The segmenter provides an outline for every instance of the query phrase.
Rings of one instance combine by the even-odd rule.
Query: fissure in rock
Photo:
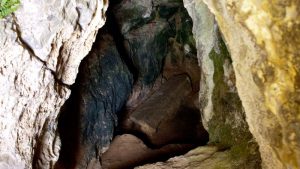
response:
[[[200,69],[198,65],[196,44],[192,32],[192,21],[183,5],[182,1],[177,0],[161,1],[130,1],[124,0],[111,2],[107,15],[107,21],[105,26],[99,30],[96,41],[87,57],[82,61],[76,81],[72,87],[72,94],[60,111],[58,127],[62,144],[59,160],[56,164],[56,168],[98,168],[113,169],[130,168],[147,163],[166,160],[173,156],[182,154],[198,146],[205,145],[208,141],[208,134],[201,122],[201,114],[199,108],[199,97]]]

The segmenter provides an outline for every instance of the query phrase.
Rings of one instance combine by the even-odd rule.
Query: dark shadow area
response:
[[[187,12],[182,12],[183,6],[178,8],[178,2],[171,3],[171,5],[161,4],[153,7],[153,11],[145,21],[143,17],[138,16],[137,21],[125,33],[120,30],[120,20],[124,25],[128,18],[117,18],[114,12],[114,8],[121,0],[111,1],[107,13],[107,21],[104,27],[100,29],[97,35],[96,40],[90,52],[82,61],[79,68],[79,72],[75,82],[71,87],[72,92],[69,98],[62,107],[58,119],[58,130],[61,141],[61,147],[59,159],[55,166],[56,169],[63,169],[86,168],[92,159],[100,160],[104,148],[107,148],[113,137],[120,136],[129,133],[134,135],[141,140],[146,146],[150,153],[145,155],[146,158],[131,164],[124,168],[129,168],[149,162],[163,161],[173,156],[182,154],[197,146],[206,144],[208,140],[208,134],[204,130],[200,120],[200,113],[198,109],[187,107],[183,105],[177,112],[175,117],[169,120],[164,121],[164,124],[159,125],[158,135],[165,144],[159,145],[152,144],[146,134],[139,131],[127,131],[117,124],[122,122],[124,119],[128,118],[126,104],[130,95],[134,95],[133,90],[134,85],[141,85],[141,90],[147,87],[152,86],[158,76],[165,76],[163,67],[167,64],[169,72],[167,78],[183,74],[187,74],[191,81],[198,83],[199,79],[195,78],[197,74],[198,69],[193,70],[197,65],[196,57],[194,51],[189,51],[185,56],[184,45],[189,45],[194,49],[192,38],[191,26],[190,20],[179,23],[187,17]],[[166,63],[166,58],[169,57],[170,63]],[[188,67],[192,61],[194,66]],[[163,10],[170,10],[166,12]],[[163,140],[165,136],[167,139]]]
[[[133,75],[134,83],[137,81],[138,77],[138,69],[135,67],[133,62],[125,48],[124,43],[125,40],[124,37],[119,30],[117,22],[112,10],[116,4],[117,4],[122,1],[120,0],[118,0],[110,2],[110,6],[108,8],[107,13],[106,11],[107,20],[105,24],[105,26],[108,31],[112,36],[114,40],[118,51],[122,59],[125,63],[132,74]]]
[[[71,96],[65,103],[62,107],[61,110],[60,115],[58,119],[58,131],[60,135],[61,141],[61,149],[59,159],[56,166],[57,168],[58,169],[62,168],[69,169],[75,168],[77,156],[79,152],[79,138],[80,128],[79,130],[80,122],[80,117],[78,109],[79,109],[78,104],[79,106],[78,100],[75,99],[79,96],[76,90],[72,90],[72,92]]]

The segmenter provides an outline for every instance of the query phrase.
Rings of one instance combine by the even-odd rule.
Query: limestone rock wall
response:
[[[56,132],[57,124],[57,116],[61,106],[68,97],[70,93],[69,86],[74,82],[79,64],[82,59],[89,51],[99,28],[104,24],[105,18],[105,13],[108,3],[106,0],[94,0],[90,1],[84,0],[73,0],[69,1],[53,0],[22,0],[21,5],[17,12],[4,19],[0,20],[0,83],[1,87],[0,106],[0,168],[51,168],[57,159],[60,147],[60,140]]]
[[[233,70],[231,57],[220,33],[216,22],[213,15],[202,1],[184,0],[184,4],[193,20],[193,31],[197,46],[197,53],[200,69],[201,67],[200,94],[200,109],[202,113],[202,121],[209,133],[210,143],[222,148],[228,149],[226,157],[231,167],[229,168],[243,168],[246,164],[248,168],[260,168],[260,155],[258,151],[258,146],[249,130],[249,128],[245,119],[245,113],[243,108],[235,86],[235,74]]]
[[[263,168],[299,168],[300,164],[300,129],[300,121],[299,114],[300,110],[299,97],[299,67],[300,62],[299,57],[300,45],[299,41],[300,29],[300,19],[299,14],[300,2],[296,0],[273,1],[269,0],[265,1],[245,0],[203,0],[215,16],[230,52],[235,73],[237,89],[246,113],[246,117],[250,130],[258,143],[263,163]]]

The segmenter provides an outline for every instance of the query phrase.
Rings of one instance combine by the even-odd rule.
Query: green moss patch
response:
[[[19,0],[1,0],[0,3],[0,19],[4,18],[10,14],[18,9],[20,2]]]
[[[245,117],[245,113],[240,99],[237,92],[232,92],[229,87],[225,80],[225,74],[223,66],[226,60],[231,61],[230,55],[227,50],[225,43],[220,39],[217,45],[218,49],[214,48],[210,53],[209,56],[213,63],[214,67],[214,71],[213,80],[215,85],[213,91],[212,97],[213,107],[213,115],[212,119],[208,122],[209,127],[210,141],[211,144],[214,144],[222,148],[230,149],[230,157],[233,162],[235,168],[260,168],[260,156],[258,150],[258,146],[249,130],[248,124],[246,122]]]

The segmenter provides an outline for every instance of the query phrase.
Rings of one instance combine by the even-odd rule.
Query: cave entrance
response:
[[[197,58],[195,43],[192,32],[192,21],[183,5],[181,0],[150,1],[130,0],[120,0],[111,3],[107,13],[107,23],[98,33],[97,38],[90,53],[81,63],[78,76],[75,83],[72,87],[72,94],[61,110],[58,126],[62,143],[61,152],[56,168],[102,168],[110,169],[129,168],[151,162],[165,160],[175,155],[182,154],[195,147],[206,144],[208,140],[208,135],[201,123],[200,112],[198,106],[198,98],[200,74]]]

